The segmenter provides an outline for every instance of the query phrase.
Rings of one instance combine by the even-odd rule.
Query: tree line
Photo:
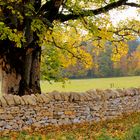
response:
[[[57,69],[58,67],[57,62],[56,60],[53,64],[54,69],[53,67],[55,73],[52,73],[46,69],[46,65],[42,66],[42,79],[45,79],[46,76],[44,75],[48,72],[50,72],[54,77],[56,76],[59,80],[61,79],[62,81],[62,77],[67,77],[72,79],[87,78],[95,78],[112,77],[131,76],[135,76],[140,75],[140,41],[139,39],[137,40],[128,41],[128,49],[127,54],[121,56],[119,60],[115,61],[112,59],[113,51],[113,47],[111,42],[107,42],[105,46],[105,50],[103,50],[101,49],[99,53],[92,51],[96,48],[93,46],[92,46],[90,41],[81,43],[81,46],[83,46],[83,49],[86,49],[88,53],[92,56],[92,65],[91,67],[87,69],[79,62],[78,62],[74,65],[70,65],[66,68],[62,69]],[[55,74],[56,72],[57,76]]]
[[[86,70],[82,68],[77,64],[75,67],[75,68],[70,66],[70,67],[66,69],[71,73],[70,78],[91,78],[112,77],[131,76],[135,76],[140,75],[140,41],[138,40],[128,41],[128,49],[127,54],[121,56],[119,60],[115,61],[112,58],[112,50],[113,48],[111,43],[107,43],[105,47],[105,50],[102,50],[98,53],[100,54],[93,53],[92,51],[88,52],[92,55],[93,60],[93,64],[91,68],[88,70]],[[86,45],[88,46],[88,42]]]

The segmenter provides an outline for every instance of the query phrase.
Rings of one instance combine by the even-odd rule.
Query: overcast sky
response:
[[[135,19],[140,20],[140,14],[138,14],[138,11],[137,13],[136,8],[132,7],[131,7],[126,10],[118,11],[114,10],[110,11],[111,19],[114,24],[116,24],[121,20],[131,19]]]

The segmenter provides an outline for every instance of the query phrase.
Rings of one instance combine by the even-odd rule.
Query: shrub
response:
[[[97,140],[120,140],[118,138],[114,138],[108,135],[107,136],[106,130],[103,130],[101,135],[98,137],[97,136]]]
[[[136,125],[136,126],[130,129],[130,132],[129,130],[127,134],[126,132],[126,136],[125,140],[140,140],[140,125]]]

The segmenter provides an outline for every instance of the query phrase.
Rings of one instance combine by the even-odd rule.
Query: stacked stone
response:
[[[23,130],[28,128],[31,126],[39,129],[40,127],[52,125],[58,126],[59,125],[66,125],[70,124],[87,122],[96,121],[113,118],[121,115],[125,113],[128,113],[140,110],[140,89],[133,88],[129,89],[118,89],[110,90],[112,89],[103,90],[95,89],[97,90],[92,90],[82,93],[71,92],[67,93],[55,91],[47,94],[27,95],[20,97],[16,95],[5,95],[0,98],[0,131],[9,130]]]

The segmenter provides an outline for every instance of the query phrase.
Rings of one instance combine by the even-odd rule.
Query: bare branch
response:
[[[125,3],[124,5],[130,6],[133,7],[140,8],[140,4],[135,3],[131,2],[133,3]]]
[[[61,22],[67,21],[71,19],[77,19],[81,17],[86,17],[90,15],[91,13],[95,15],[99,15],[98,14],[109,12],[108,11],[121,6],[127,4],[125,3],[129,0],[119,0],[119,1],[111,3],[103,7],[97,9],[91,10],[82,10],[81,13],[77,14],[74,13],[74,12],[70,14],[66,15],[62,14],[58,14],[56,18],[57,19],[63,21]]]
[[[78,55],[76,55],[72,52],[66,48],[62,47],[61,47],[58,45],[57,44],[55,41],[54,37],[52,37],[53,41],[53,42],[56,48],[57,47],[58,48],[66,51],[74,57],[80,60],[81,60],[81,56],[80,58]]]

